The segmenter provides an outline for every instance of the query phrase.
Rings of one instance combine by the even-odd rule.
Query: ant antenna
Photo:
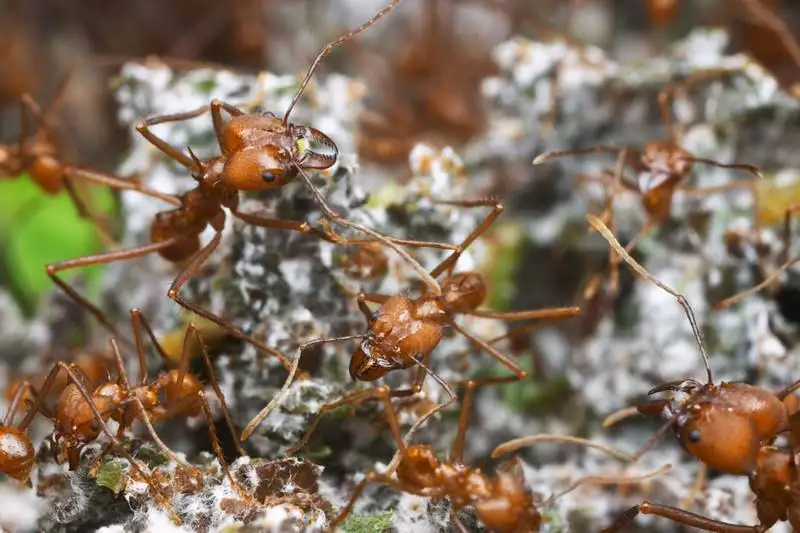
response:
[[[497,446],[491,453],[491,458],[496,458],[516,451],[521,448],[533,445],[542,442],[558,442],[576,444],[601,451],[613,457],[623,461],[632,461],[635,457],[630,454],[599,442],[593,441],[579,437],[542,434],[513,439]]]
[[[392,0],[388,5],[371,18],[355,29],[347,32],[335,40],[328,43],[318,54],[308,70],[300,86],[294,96],[285,113],[282,121],[285,128],[288,124],[288,119],[291,112],[313,76],[322,60],[336,47],[348,41],[364,31],[393,10],[403,0]]]
[[[331,338],[322,338],[314,339],[303,344],[298,347],[292,359],[288,375],[279,392],[273,398],[248,424],[240,436],[240,441],[243,442],[248,439],[253,432],[264,419],[277,407],[283,402],[288,394],[289,388],[295,377],[303,351],[309,347],[318,344],[342,341],[358,338],[363,338],[365,335],[352,335],[350,336]]]
[[[588,223],[596,229],[623,260],[638,274],[642,277],[650,281],[663,290],[675,297],[684,310],[690,324],[704,363],[709,386],[713,384],[713,379],[706,348],[693,311],[686,297],[671,288],[653,276],[630,255],[620,244],[617,239],[604,223],[597,217],[591,214],[586,215]]]

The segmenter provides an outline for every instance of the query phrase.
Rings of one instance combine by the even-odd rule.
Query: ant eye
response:
[[[373,322],[377,321],[379,315],[377,309],[372,312],[370,319]]]
[[[414,360],[418,362],[423,362],[425,357],[425,356],[422,352],[415,354],[413,357]]]
[[[99,431],[100,425],[99,423],[96,419],[92,421],[91,427],[92,431]]]
[[[701,435],[699,430],[695,429],[690,432],[687,437],[688,441],[692,443],[698,443],[701,439]]]
[[[265,182],[269,183],[274,181],[275,180],[275,176],[273,172],[269,171],[266,171],[262,173],[262,178]]]

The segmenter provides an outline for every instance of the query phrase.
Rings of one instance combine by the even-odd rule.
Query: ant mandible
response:
[[[721,186],[702,188],[690,188],[682,185],[697,162],[721,168],[744,170],[761,179],[761,173],[755,166],[744,164],[725,164],[709,159],[696,157],[682,148],[669,105],[671,96],[676,92],[707,81],[736,74],[736,70],[717,69],[700,72],[666,87],[659,92],[658,101],[663,121],[667,130],[667,139],[649,142],[637,157],[634,149],[603,144],[591,148],[548,152],[539,155],[533,161],[533,165],[538,165],[555,158],[570,155],[584,155],[602,152],[619,154],[618,169],[609,183],[609,173],[586,179],[602,179],[606,186],[612,187],[610,195],[615,195],[619,187],[639,195],[647,218],[643,226],[625,246],[625,250],[630,251],[651,231],[665,222],[670,215],[674,193],[679,190],[692,194],[710,194],[742,188],[748,189],[754,198],[753,207],[754,220],[758,223],[758,200],[752,180],[737,181]],[[616,293],[618,274],[618,260],[612,252],[609,257],[611,293]],[[583,298],[591,300],[601,279],[599,274],[589,282]],[[601,218],[613,227],[613,206],[609,199]],[[635,181],[623,175],[625,165],[637,172]]]
[[[396,458],[386,473],[369,472],[355,488],[350,499],[331,524],[331,532],[351,513],[355,503],[369,484],[380,484],[403,492],[430,498],[449,498],[451,502],[451,519],[461,532],[467,532],[457,513],[467,507],[473,507],[477,516],[489,530],[505,533],[537,532],[544,523],[533,495],[527,488],[521,476],[511,471],[517,462],[511,460],[497,475],[490,475],[463,462],[463,454],[474,394],[479,387],[512,381],[514,376],[466,381],[457,433],[448,458],[442,461],[431,446],[422,444],[406,444],[400,433],[399,423],[391,402],[392,391],[384,386],[370,390],[372,399],[377,399],[383,403],[392,436],[398,448]],[[566,491],[549,499],[547,503],[585,483],[614,483],[639,481],[664,472],[663,466],[655,472],[635,478],[607,478],[591,476],[578,480]],[[599,444],[579,439],[549,436],[549,440],[562,440],[588,445],[624,459],[625,454]]]
[[[149,118],[138,125],[137,130],[154,146],[190,170],[197,183],[195,188],[177,197],[170,198],[180,206],[156,215],[150,227],[151,244],[126,250],[114,251],[49,264],[46,271],[55,284],[75,301],[91,312],[105,327],[119,337],[117,330],[101,310],[58,276],[61,271],[132,259],[156,253],[166,260],[181,265],[181,269],[168,290],[168,297],[184,308],[220,326],[234,336],[277,358],[288,368],[290,363],[282,354],[251,337],[229,322],[189,301],[181,295],[181,289],[203,266],[219,245],[227,218],[226,209],[235,217],[249,224],[266,228],[297,231],[336,243],[343,241],[327,227],[324,231],[311,227],[308,223],[266,217],[238,211],[239,191],[265,190],[283,186],[300,174],[311,189],[317,202],[329,218],[339,224],[376,238],[377,232],[344,219],[330,209],[320,192],[314,187],[305,171],[327,169],[336,162],[338,152],[335,143],[323,133],[312,127],[295,125],[288,122],[289,115],[322,60],[332,49],[359,34],[395,8],[401,0],[394,0],[376,15],[356,29],[329,43],[318,55],[309,69],[282,120],[270,113],[263,115],[248,115],[233,105],[217,100],[193,111]],[[199,160],[191,151],[185,154],[151,132],[150,127],[161,123],[186,120],[210,111],[221,155],[206,161]],[[395,245],[453,249],[448,245],[390,238],[397,253],[406,254]],[[200,235],[209,225],[216,233],[206,246],[201,246]],[[315,144],[333,150],[330,154],[312,151]],[[226,123],[222,116],[223,109],[232,116]]]
[[[59,83],[55,95],[43,110],[28,92],[20,96],[20,127],[18,139],[15,144],[0,145],[0,179],[14,179],[27,174],[46,195],[56,195],[65,190],[80,216],[92,222],[104,244],[111,246],[114,242],[103,223],[86,205],[75,185],[74,181],[85,181],[120,190],[133,190],[178,206],[175,199],[151,189],[134,180],[123,179],[96,169],[64,162],[59,150],[53,125],[50,116],[67,90],[71,80],[81,63],[72,66]],[[90,61],[102,65],[118,62],[99,56]],[[32,207],[26,205],[22,210],[27,216],[31,211]]]
[[[777,394],[742,382],[714,384],[706,349],[693,312],[686,298],[656,279],[632,258],[601,220],[592,215],[586,215],[589,222],[636,273],[673,295],[684,308],[705,365],[708,383],[702,384],[692,379],[665,383],[651,390],[650,394],[666,391],[676,391],[684,394],[682,398],[656,401],[637,408],[642,413],[661,413],[668,420],[663,429],[672,428],[684,449],[708,466],[728,474],[748,476],[751,488],[756,496],[756,509],[760,524],[755,526],[742,526],[708,518],[678,508],[645,501],[624,513],[602,533],[615,533],[634,520],[639,513],[661,516],[680,524],[723,533],[762,533],[779,521],[788,520],[796,531],[800,526],[800,501],[795,494],[800,485],[800,465],[796,462],[794,450],[776,446],[775,441],[780,434],[789,432],[792,448],[797,446],[800,428],[796,414],[800,408],[800,401],[793,393],[800,385],[799,380]],[[651,447],[663,431],[659,431],[634,457],[638,457]]]
[[[472,201],[438,201],[444,204],[472,207],[487,206],[493,209],[478,226],[437,266],[427,273],[419,263],[408,255],[404,257],[421,276],[424,285],[423,294],[413,299],[404,295],[358,294],[358,305],[367,322],[367,333],[359,336],[362,340],[354,351],[349,366],[351,379],[370,382],[380,379],[391,371],[417,367],[417,372],[411,389],[391,391],[393,397],[414,395],[421,390],[426,375],[429,375],[447,391],[450,400],[439,406],[437,411],[451,404],[456,398],[451,388],[429,366],[430,355],[438,344],[448,326],[464,336],[469,342],[495,359],[514,373],[516,379],[523,379],[527,374],[521,367],[486,341],[474,335],[456,323],[455,318],[458,314],[503,320],[561,319],[575,316],[581,310],[577,307],[553,308],[512,312],[497,312],[480,308],[487,296],[486,281],[477,271],[453,273],[459,256],[477,239],[491,227],[505,208],[494,197]],[[298,450],[307,442],[323,414],[342,405],[360,401],[374,392],[374,387],[347,395],[339,400],[322,406],[319,412],[309,425],[305,436],[290,449],[290,454]],[[244,441],[266,415],[259,413],[248,425],[242,435]],[[340,338],[325,339],[329,342],[353,339],[354,335]],[[373,312],[369,307],[367,301],[380,304]],[[444,275],[441,284],[435,279]],[[432,416],[432,411],[423,418]]]

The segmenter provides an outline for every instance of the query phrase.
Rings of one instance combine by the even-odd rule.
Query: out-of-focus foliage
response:
[[[38,298],[51,288],[52,284],[46,273],[46,265],[53,262],[99,252],[102,248],[99,237],[92,223],[79,217],[73,204],[66,193],[53,196],[46,195],[25,175],[0,183],[0,242],[3,276],[0,281],[11,289],[24,309],[31,311],[35,306]],[[91,198],[91,209],[99,214],[112,212],[114,203],[111,193],[98,187],[82,189],[86,197]],[[80,271],[89,280],[96,278],[99,272],[99,266]],[[73,274],[67,271],[66,276]]]

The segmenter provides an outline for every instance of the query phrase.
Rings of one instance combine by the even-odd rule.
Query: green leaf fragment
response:
[[[382,533],[390,531],[394,516],[392,509],[382,514],[374,515],[349,515],[341,525],[341,530],[350,533]]]
[[[103,464],[100,468],[97,475],[96,480],[97,485],[108,489],[118,495],[125,487],[125,478],[126,466],[122,461],[116,460],[112,460]]]

